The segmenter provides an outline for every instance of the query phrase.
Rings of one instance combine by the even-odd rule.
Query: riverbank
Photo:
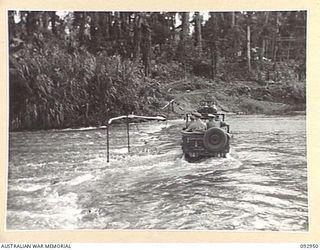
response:
[[[152,85],[148,86],[148,91],[144,98],[148,100],[149,104],[143,105],[141,99],[141,109],[134,112],[134,114],[152,116],[163,115],[170,119],[181,118],[186,112],[190,112],[197,109],[200,101],[205,100],[214,101],[218,107],[219,111],[237,114],[257,114],[280,115],[290,115],[306,113],[306,86],[305,82],[264,82],[260,83],[255,81],[234,81],[230,82],[218,81],[213,81],[205,78],[190,76],[182,80],[163,82],[165,81],[154,81]],[[82,113],[76,120],[71,123],[65,122],[56,127],[46,127],[41,123],[31,129],[18,125],[14,126],[10,125],[10,131],[49,129],[56,128],[58,129],[102,126],[106,125],[107,117],[106,112],[98,113],[93,113],[88,116],[86,111]],[[113,117],[126,114],[118,112]],[[173,111],[171,105],[166,105],[173,100]]]
[[[197,108],[199,101],[206,100],[214,101],[220,110],[227,113],[246,114],[260,114],[279,115],[301,113],[305,113],[306,109],[306,86],[305,82],[268,82],[260,83],[252,81],[234,81],[236,82],[211,81],[199,78],[194,79],[170,83],[163,90],[166,95],[166,99],[175,99],[175,106],[174,111],[178,114],[191,111]]]

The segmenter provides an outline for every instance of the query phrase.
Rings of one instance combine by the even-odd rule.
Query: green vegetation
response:
[[[305,109],[306,94],[305,77],[306,11],[260,12],[212,12],[208,13],[168,12],[70,12],[62,14],[54,11],[9,11],[10,79],[10,130],[61,128],[105,124],[106,118],[133,112],[146,115],[158,114],[163,106],[174,97],[184,109],[193,108],[199,100],[208,98],[216,101],[222,109],[232,112],[257,113],[283,113],[288,111]],[[203,13],[208,17],[204,21]]]

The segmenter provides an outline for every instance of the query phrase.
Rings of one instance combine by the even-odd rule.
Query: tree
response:
[[[247,47],[247,62],[248,72],[250,72],[252,71],[251,60],[251,28],[252,16],[252,12],[247,12],[246,17],[247,35],[247,41],[246,39]]]
[[[231,28],[233,28],[235,26],[236,22],[236,16],[235,12],[231,12]]]
[[[195,45],[197,49],[199,54],[201,54],[202,50],[202,40],[201,23],[201,17],[199,12],[195,12],[194,18],[195,22]]]
[[[189,12],[182,12],[181,15],[182,22],[181,26],[180,39],[182,42],[183,44],[186,41],[189,35]]]
[[[57,33],[56,24],[57,18],[56,11],[51,11],[49,12],[51,23],[51,29],[53,34],[56,35]]]
[[[208,29],[209,27],[208,34],[209,32],[208,37],[207,36],[210,51],[211,69],[211,75],[212,79],[215,79],[218,73],[217,71],[217,67],[219,58],[218,43],[219,39],[218,26],[218,21],[216,12],[211,12],[209,13],[210,17],[207,23],[208,23]]]
[[[151,31],[150,26],[146,18],[143,19],[142,28],[142,34],[143,39],[141,44],[142,46],[142,57],[144,65],[145,72],[145,76],[149,77],[150,72],[151,68],[151,58],[150,60],[151,54]]]
[[[269,19],[269,12],[263,12],[264,20],[262,27],[262,29],[260,33],[261,41],[261,48],[259,58],[260,56],[260,58],[261,63],[265,55],[266,45],[266,37],[268,36],[269,32],[269,27],[268,23]]]
[[[186,48],[187,40],[189,36],[189,12],[181,12],[180,14],[181,18],[181,22],[180,39],[177,50],[178,59],[181,61],[185,72],[186,72],[186,66],[187,68],[186,61]]]
[[[9,41],[13,39],[14,38],[16,38],[16,27],[14,18],[15,12],[13,11],[9,11],[8,14],[8,18],[9,34]]]
[[[200,13],[195,11],[193,19],[194,33],[190,36],[190,12],[86,12],[76,11],[62,15],[54,11],[9,11],[8,18],[10,49],[9,63],[10,69],[10,118],[20,128],[27,128],[37,124],[43,128],[56,127],[95,121],[102,117],[106,105],[113,110],[111,115],[117,115],[126,110],[138,110],[150,104],[146,97],[154,83],[158,84],[187,77],[191,74],[227,81],[233,79],[247,79],[248,71],[261,76],[268,70],[272,71],[269,61],[265,61],[264,56],[273,61],[284,60],[289,67],[296,67],[295,72],[301,81],[305,74],[306,28],[306,11],[254,12],[211,12],[208,19],[202,24]],[[176,27],[176,17],[181,17],[181,25]],[[254,54],[255,48],[260,54]],[[274,72],[280,72],[275,67]]]
[[[178,13],[174,12],[168,12],[167,15],[169,19],[169,25],[171,32],[171,43],[174,44],[175,44],[176,40],[176,26],[175,28],[176,22],[176,14]]]
[[[143,17],[141,14],[137,13],[135,13],[134,26],[134,52],[133,50],[134,59],[137,61],[135,62],[139,61],[141,52],[141,48],[142,32],[141,28],[142,26],[143,21]]]
[[[75,12],[74,15],[74,27],[77,31],[78,28],[78,37],[80,45],[84,45],[86,42],[85,28],[86,22],[86,13],[84,12]]]

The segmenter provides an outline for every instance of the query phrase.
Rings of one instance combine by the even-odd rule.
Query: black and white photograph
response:
[[[7,13],[8,115],[8,153],[6,202],[5,213],[6,230],[157,230],[239,232],[309,232],[309,217],[307,147],[306,57],[308,10],[302,10],[166,11],[72,10],[8,9]]]

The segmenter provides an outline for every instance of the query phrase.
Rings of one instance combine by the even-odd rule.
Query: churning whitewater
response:
[[[126,125],[113,125],[110,129],[110,162],[107,164],[106,145],[106,127],[92,128],[10,133],[8,178],[7,217],[7,229],[14,230],[81,229],[157,229],[210,230],[275,231],[308,231],[307,171],[306,148],[306,127],[305,116],[238,116],[234,115],[227,118],[233,136],[231,142],[231,153],[225,158],[209,158],[197,163],[188,163],[182,156],[180,131],[184,123],[183,119],[161,122],[156,121],[138,124],[130,124],[130,151],[128,155]]]

